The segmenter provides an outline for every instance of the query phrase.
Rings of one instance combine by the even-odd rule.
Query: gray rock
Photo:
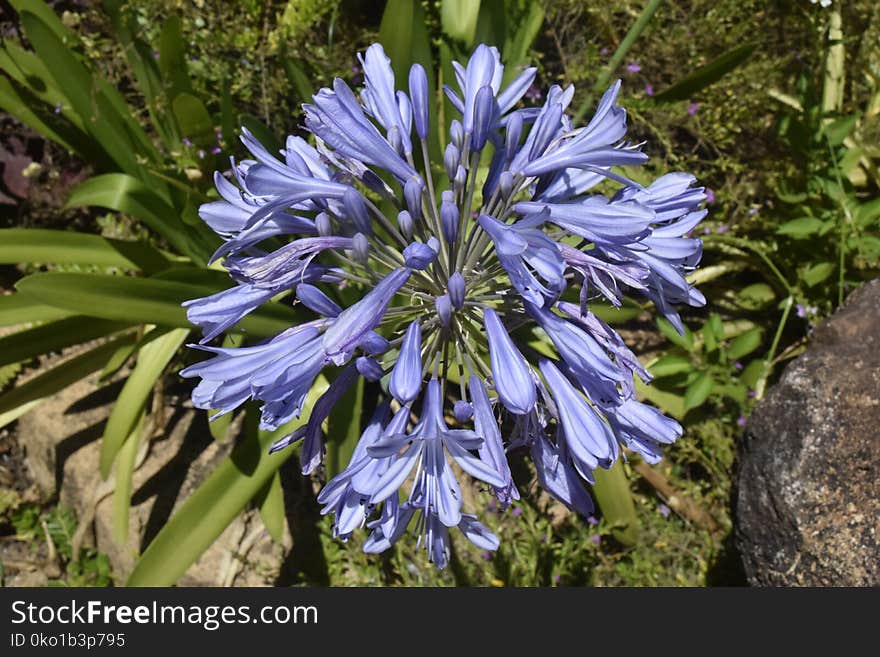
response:
[[[748,422],[738,450],[739,467],[735,505],[735,538],[749,582],[753,585],[790,586],[880,586],[880,480],[877,473],[880,460],[880,278],[865,285],[853,293],[842,308],[815,329],[809,349],[788,366],[780,380],[756,409]]]

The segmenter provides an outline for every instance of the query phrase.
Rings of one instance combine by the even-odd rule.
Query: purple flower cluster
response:
[[[533,85],[535,69],[525,69],[505,87],[498,50],[480,45],[466,64],[454,64],[457,87],[443,89],[460,116],[450,122],[441,162],[431,165],[428,144],[432,98],[424,69],[414,64],[402,91],[381,45],[372,45],[361,58],[365,87],[357,94],[339,78],[305,105],[305,125],[314,141],[290,136],[280,154],[270,153],[245,129],[242,140],[254,158],[232,163],[236,185],[217,175],[220,200],[201,206],[201,216],[225,241],[216,254],[237,285],[219,294],[187,302],[188,318],[203,329],[203,341],[194,347],[213,355],[182,372],[200,380],[192,396],[196,407],[228,414],[250,398],[262,402],[261,427],[273,430],[298,417],[317,377],[324,372],[333,382],[312,407],[308,422],[273,446],[277,450],[301,442],[301,465],[307,475],[320,466],[325,451],[321,425],[359,376],[378,383],[384,396],[365,429],[347,467],[328,482],[318,498],[343,541],[364,525],[371,531],[363,547],[369,553],[388,549],[412,526],[433,562],[443,568],[449,556],[449,528],[456,528],[482,550],[496,550],[499,540],[465,508],[459,472],[483,482],[503,509],[521,496],[507,461],[512,450],[531,456],[539,483],[560,502],[589,518],[595,510],[587,488],[596,468],[608,468],[628,449],[652,463],[682,434],[680,425],[635,398],[634,377],[652,378],[617,333],[590,310],[593,303],[621,304],[625,294],[641,294],[682,331],[675,304],[702,305],[706,300],[684,279],[701,258],[701,240],[686,237],[703,218],[704,192],[687,173],[671,173],[643,187],[613,167],[641,165],[648,157],[626,138],[626,112],[617,105],[619,81],[605,93],[586,127],[573,126],[566,112],[575,89],[551,86],[539,108],[519,106]],[[207,344],[260,305],[282,294],[315,317],[257,345],[227,348]],[[361,299],[343,308],[340,289],[363,289]],[[609,197],[596,191],[616,187]]]

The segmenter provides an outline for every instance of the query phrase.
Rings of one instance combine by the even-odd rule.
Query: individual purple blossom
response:
[[[664,519],[668,518],[671,512],[670,508],[666,504],[660,503],[658,506],[658,511]]]
[[[399,80],[382,46],[373,44],[358,58],[364,74],[358,90],[336,78],[303,107],[308,140],[293,135],[273,154],[243,127],[240,139],[250,154],[214,178],[219,198],[201,206],[198,214],[222,240],[211,260],[222,265],[233,280],[230,288],[185,303],[188,319],[202,329],[201,342],[190,346],[208,357],[186,367],[181,375],[199,380],[192,393],[193,404],[220,417],[251,401],[259,406],[261,429],[279,432],[269,451],[298,447],[303,473],[320,476],[325,451],[324,422],[350,396],[361,376],[371,383],[362,400],[377,400],[346,467],[327,482],[317,497],[323,512],[333,516],[333,534],[342,541],[365,529],[364,551],[372,555],[389,549],[411,530],[433,564],[444,568],[451,558],[449,529],[457,529],[482,552],[495,551],[500,541],[471,511],[508,507],[528,488],[528,480],[515,481],[513,460],[529,457],[537,483],[555,500],[595,524],[590,488],[595,468],[608,468],[628,452],[654,464],[683,431],[681,425],[636,398],[635,378],[650,382],[651,376],[613,327],[598,318],[597,305],[621,306],[629,295],[649,300],[680,331],[685,330],[676,305],[702,306],[706,299],[687,281],[702,256],[702,242],[692,237],[713,196],[686,173],[673,172],[639,185],[617,168],[645,163],[642,145],[627,141],[626,111],[618,105],[620,81],[608,88],[586,126],[575,126],[569,112],[575,87],[552,86],[544,93],[534,91],[535,68],[521,69],[508,85],[498,49],[480,44],[466,63],[454,63],[455,82],[443,90],[458,115],[449,122],[442,162],[432,163],[428,140],[435,129],[428,75],[418,64]],[[268,324],[255,314],[260,307],[292,306],[295,319],[287,329],[265,338],[250,332]],[[234,346],[217,346],[227,330],[243,334]],[[478,481],[476,495],[464,495],[463,477]]]
[[[645,95],[649,97],[653,96],[655,92],[653,87],[650,83],[646,83],[644,87]]]
[[[687,111],[688,116],[692,117],[696,115],[700,107],[700,103],[693,102],[689,104]]]
[[[638,73],[642,70],[640,64],[634,61],[630,63],[626,66],[626,70],[631,73]]]

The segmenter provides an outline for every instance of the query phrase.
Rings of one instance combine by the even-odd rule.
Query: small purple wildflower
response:
[[[705,190],[706,197],[705,201],[706,205],[715,203],[716,199],[715,192],[710,187]]]
[[[687,111],[688,116],[692,117],[696,115],[700,107],[700,103],[693,102],[689,104]]]
[[[638,73],[642,70],[640,64],[634,61],[630,63],[626,66],[626,70],[631,73]]]
[[[650,97],[654,95],[655,91],[653,87],[650,83],[646,83],[644,87],[644,89],[646,96]]]
[[[517,517],[521,516],[523,512],[521,507],[515,507],[512,511],[512,516]]]
[[[598,534],[594,534],[591,536],[591,540],[594,544],[599,545],[601,542],[601,536]]]
[[[740,361],[735,361],[734,364],[734,368],[739,371],[743,370],[744,366],[743,365]]]
[[[181,141],[184,146],[188,148],[192,147],[193,146],[193,142],[192,141],[189,137],[185,136],[184,136]]]
[[[599,524],[599,520],[594,516],[593,515],[589,515],[586,519],[589,525],[593,526],[597,526]]]
[[[746,417],[742,416],[739,416],[737,420],[737,425],[742,427],[746,425],[747,421]]]
[[[751,398],[755,398],[757,395],[756,391],[752,389],[749,389],[747,393],[747,397]]]
[[[729,225],[723,224],[719,225],[716,229],[716,233],[721,234],[728,232],[730,229]]]
[[[671,510],[666,504],[660,503],[658,506],[658,511],[663,518],[665,519],[670,516]]]

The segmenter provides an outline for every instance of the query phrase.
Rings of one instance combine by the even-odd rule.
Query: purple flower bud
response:
[[[506,128],[505,155],[508,162],[513,159],[519,144],[523,126],[522,115],[516,111],[509,118]]]
[[[457,400],[454,405],[453,410],[453,414],[457,421],[461,423],[464,423],[470,420],[474,414],[474,410],[471,404],[463,400]]]
[[[456,271],[449,278],[447,286],[449,296],[453,306],[457,309],[463,308],[466,292],[466,283],[464,278],[460,272]]]
[[[390,349],[390,345],[387,339],[372,330],[362,338],[358,346],[366,353],[372,355],[380,355],[386,352]]]
[[[700,107],[699,103],[694,102],[689,105],[687,112],[688,115],[692,117],[695,116],[698,111]]]
[[[372,235],[372,227],[366,205],[362,196],[353,188],[349,188],[343,195],[343,202],[348,218],[352,220],[358,231],[367,235]]]
[[[668,518],[671,512],[670,508],[666,504],[660,503],[658,506],[658,511],[663,518]]]
[[[646,96],[650,96],[649,97],[653,96],[655,92],[653,87],[650,83],[646,83],[644,88]]]
[[[601,536],[598,534],[594,534],[591,538],[592,542],[598,546],[601,542]]]
[[[460,121],[456,119],[452,119],[450,126],[450,138],[452,143],[460,150],[461,150],[464,140],[464,132],[463,127]]]
[[[737,425],[741,426],[745,426],[747,424],[747,420],[744,416],[740,416],[737,420]]]
[[[452,180],[459,165],[460,161],[460,151],[451,141],[447,146],[444,155],[444,165],[449,179]]]
[[[512,514],[514,517],[518,517],[522,515],[523,512],[521,507],[517,507],[513,509]]]
[[[421,328],[419,322],[415,321],[409,325],[403,340],[398,358],[393,368],[389,382],[389,390],[394,397],[402,403],[408,403],[414,401],[421,390],[422,378],[421,343]]]
[[[331,221],[327,213],[321,212],[316,216],[315,221],[316,228],[320,236],[325,237],[332,235],[332,226]]]
[[[528,413],[535,405],[537,399],[535,384],[532,371],[525,359],[513,343],[507,330],[502,324],[494,310],[487,308],[483,312],[484,324],[488,339],[494,386],[504,406],[512,413],[520,415]]]
[[[355,260],[364,265],[368,260],[370,247],[367,237],[362,233],[357,233],[353,238],[353,245],[352,252]]]
[[[411,240],[413,235],[414,225],[411,214],[406,210],[402,210],[398,215],[397,219],[398,225],[403,235],[407,240]]]
[[[357,371],[368,380],[373,381],[379,381],[384,375],[384,371],[375,359],[369,357],[361,356],[356,359],[356,363]]]
[[[440,242],[436,237],[432,236],[427,240],[427,245],[436,253],[438,253],[440,249]]]
[[[298,299],[310,310],[326,317],[335,317],[342,312],[341,307],[329,298],[326,294],[316,287],[310,284],[301,284],[297,287],[296,294]]]
[[[449,326],[451,322],[452,308],[451,302],[449,296],[444,294],[435,298],[435,305],[437,313],[442,325],[445,327]]]
[[[444,202],[455,203],[455,195],[453,191],[448,189],[441,192],[441,201]]]
[[[428,138],[429,102],[428,80],[426,73],[423,67],[419,64],[415,64],[410,68],[409,79],[409,87],[416,132],[421,140]]]
[[[641,71],[641,66],[636,62],[630,62],[632,63],[628,64],[626,68],[628,72],[635,73],[637,73]]]
[[[406,266],[412,269],[422,270],[428,267],[436,258],[437,252],[428,245],[420,242],[413,242],[404,249],[403,254]]]
[[[419,180],[411,178],[404,184],[404,195],[408,209],[414,220],[419,220],[422,215],[422,185]]]
[[[185,136],[181,139],[182,143],[185,147],[189,148],[193,146],[193,142],[190,138]]]
[[[453,244],[457,238],[459,219],[459,212],[457,207],[454,203],[443,201],[440,210],[441,226],[444,238],[448,244]]]
[[[463,188],[467,180],[467,172],[463,166],[459,165],[454,178],[454,182],[458,187]]]
[[[501,191],[502,197],[506,198],[510,196],[513,190],[513,185],[514,179],[512,174],[508,171],[504,171],[499,178],[499,184]]]
[[[473,133],[471,137],[471,151],[476,152],[481,151],[485,145],[488,138],[492,120],[494,115],[494,94],[490,85],[483,85],[476,94],[474,113],[474,126]]]

